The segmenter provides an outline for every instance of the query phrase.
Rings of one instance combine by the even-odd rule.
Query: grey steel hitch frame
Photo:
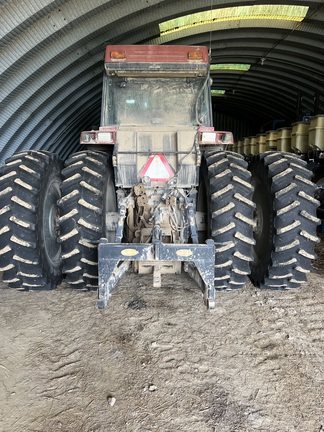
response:
[[[99,243],[98,252],[99,287],[98,290],[98,307],[101,309],[105,308],[108,304],[112,291],[122,276],[128,269],[131,261],[146,261],[153,265],[153,286],[161,286],[161,278],[160,263],[164,261],[179,261],[184,262],[184,269],[198,284],[202,290],[204,295],[204,301],[208,309],[211,310],[215,308],[214,270],[215,262],[215,245],[213,240],[207,240],[205,244],[166,244],[157,238],[151,243],[108,243],[107,239],[102,238]]]

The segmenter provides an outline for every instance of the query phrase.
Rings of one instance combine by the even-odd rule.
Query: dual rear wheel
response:
[[[111,156],[104,152],[86,150],[74,154],[66,161],[64,169],[58,157],[50,153],[42,151],[30,151],[17,154],[8,159],[0,171],[0,269],[3,273],[3,279],[10,287],[24,289],[51,289],[61,282],[64,273],[67,282],[73,287],[84,289],[98,288],[98,266],[97,245],[101,237],[107,237],[113,242],[113,229],[110,216],[116,214],[117,208]],[[317,223],[316,210],[318,203],[313,197],[315,187],[311,180],[312,173],[306,169],[304,162],[292,154],[269,152],[253,158],[249,165],[240,155],[230,152],[214,152],[206,154],[201,169],[201,178],[198,196],[197,210],[206,213],[207,224],[206,238],[213,238],[216,247],[215,264],[215,288],[223,290],[243,287],[249,276],[254,285],[264,288],[292,288],[304,283],[314,257],[314,246],[317,241],[316,230]]]
[[[62,280],[61,251],[60,245],[57,241],[59,231],[57,201],[60,197],[61,170],[62,164],[56,155],[43,151],[29,151],[13,155],[0,170],[0,269],[3,273],[2,280],[11,287],[26,290],[52,289]]]
[[[316,209],[320,203],[314,198],[315,186],[311,180],[312,172],[307,169],[305,162],[293,154],[280,152],[268,152],[254,157],[249,164],[238,154],[229,152],[219,152],[206,155],[205,164],[202,171],[206,200],[205,210],[207,214],[208,235],[215,241],[216,252],[215,261],[215,288],[225,290],[242,287],[246,283],[248,276],[254,285],[261,288],[280,289],[295,288],[306,282],[306,276],[311,270],[311,261],[315,259],[314,246],[318,240],[316,231],[319,221],[316,216]]]

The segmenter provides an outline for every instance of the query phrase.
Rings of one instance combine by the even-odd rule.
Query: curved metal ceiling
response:
[[[273,120],[282,119],[288,124],[297,120],[303,110],[315,114],[324,111],[323,85],[324,81],[324,6],[322,0],[306,1],[294,0],[293,5],[310,6],[303,22],[290,22],[279,20],[244,19],[219,23],[211,22],[201,26],[185,28],[160,36],[159,23],[178,17],[199,12],[237,6],[272,4],[282,5],[284,1],[194,0],[92,0],[88,2],[76,0],[0,0],[0,164],[15,151],[30,149],[43,149],[58,152],[64,157],[77,149],[80,131],[99,123],[102,74],[102,60],[106,44],[143,44],[156,43],[206,45],[211,48],[212,62],[217,63],[248,63],[252,67],[245,73],[213,73],[214,88],[225,89],[225,96],[214,99],[216,112],[246,124],[253,133],[265,128],[270,130]]]

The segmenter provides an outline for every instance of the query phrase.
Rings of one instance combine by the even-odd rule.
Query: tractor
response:
[[[108,45],[105,50],[101,116],[100,127],[80,133],[80,150],[62,161],[58,155],[42,150],[29,150],[12,155],[0,169],[0,271],[9,287],[25,290],[53,289],[64,279],[72,288],[98,291],[98,308],[105,308],[118,281],[130,269],[139,274],[152,274],[153,286],[160,287],[165,273],[177,274],[186,271],[201,288],[206,306],[210,310],[215,309],[215,291],[242,288],[249,278],[256,287],[276,289],[294,288],[305,282],[313,260],[317,226],[316,209],[319,203],[314,197],[314,185],[304,161],[294,154],[272,151],[255,156],[249,161],[231,150],[233,136],[231,132],[215,130],[213,126],[209,53],[207,47],[193,46]]]

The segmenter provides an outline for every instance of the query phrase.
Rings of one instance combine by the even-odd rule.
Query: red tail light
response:
[[[106,144],[111,145],[115,144],[116,140],[116,128],[114,127],[104,128],[106,127],[102,127],[97,131],[85,131],[81,133],[80,140],[80,144]]]
[[[230,145],[234,143],[233,135],[232,132],[222,131],[217,131],[211,130],[214,128],[205,128],[200,130],[199,129],[198,137],[198,141],[200,145]]]

